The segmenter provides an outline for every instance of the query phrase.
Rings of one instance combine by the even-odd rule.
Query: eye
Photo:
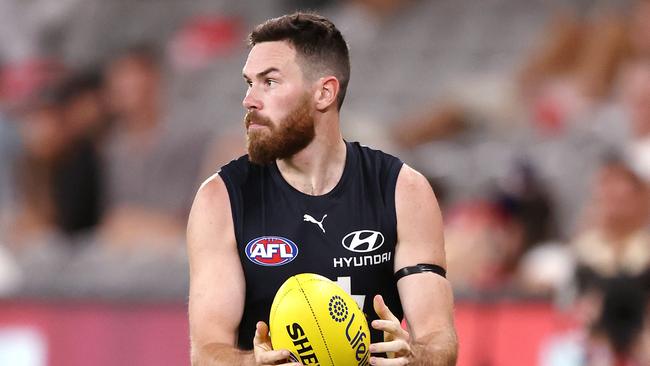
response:
[[[252,81],[248,79],[246,79],[245,82],[248,86],[248,87],[252,87]]]
[[[277,81],[273,79],[265,79],[265,85],[269,86],[270,87],[278,83],[277,82]]]

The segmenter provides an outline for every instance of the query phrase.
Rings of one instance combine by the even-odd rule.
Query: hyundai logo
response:
[[[342,245],[347,249],[351,251],[365,253],[373,251],[382,246],[384,242],[384,236],[380,232],[369,230],[360,230],[347,234],[342,240]]]

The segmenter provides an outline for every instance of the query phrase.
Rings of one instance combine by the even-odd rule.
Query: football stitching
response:
[[[304,297],[307,302],[313,317],[321,335],[321,337],[325,345],[327,353],[331,363],[331,365],[334,365],[333,359],[328,347],[326,339],[324,336],[321,328],[317,318],[310,303],[308,298],[305,293],[299,280],[296,277],[296,282],[298,283],[300,290],[302,293]],[[312,281],[316,281],[314,280],[309,280]],[[317,281],[321,281],[323,280],[319,280]]]

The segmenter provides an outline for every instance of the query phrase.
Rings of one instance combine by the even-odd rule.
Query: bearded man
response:
[[[445,276],[445,257],[441,215],[435,195],[424,177],[395,157],[343,139],[340,129],[339,112],[344,100],[350,72],[348,47],[339,30],[328,20],[315,14],[296,13],[269,20],[255,28],[249,37],[250,51],[242,73],[248,87],[244,101],[248,154],[228,164],[201,186],[195,199],[188,225],[188,250],[190,262],[190,293],[189,312],[193,365],[301,365],[287,361],[289,350],[272,350],[267,324],[274,295],[285,280],[298,273],[314,272],[336,281],[349,292],[368,316],[371,326],[370,365],[455,365],[457,343],[453,321],[453,299],[451,287]],[[407,330],[400,326],[401,318],[406,318]]]

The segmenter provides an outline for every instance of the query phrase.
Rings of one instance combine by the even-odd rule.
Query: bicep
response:
[[[396,192],[396,204],[398,240],[395,261],[395,271],[407,266],[411,266],[421,263],[433,264],[446,268],[442,218],[436,198],[426,179],[420,174],[404,164],[398,178]],[[444,277],[430,272],[403,276],[397,284],[403,308],[412,336],[416,339],[441,331],[453,331],[453,296],[450,284]]]
[[[200,188],[193,204],[188,223],[187,236],[188,254],[190,265],[190,283],[189,310],[190,332],[193,346],[204,347],[212,343],[235,345],[238,326],[242,316],[245,296],[245,282],[243,272],[237,251],[229,200],[226,188],[221,178],[215,175]]]

